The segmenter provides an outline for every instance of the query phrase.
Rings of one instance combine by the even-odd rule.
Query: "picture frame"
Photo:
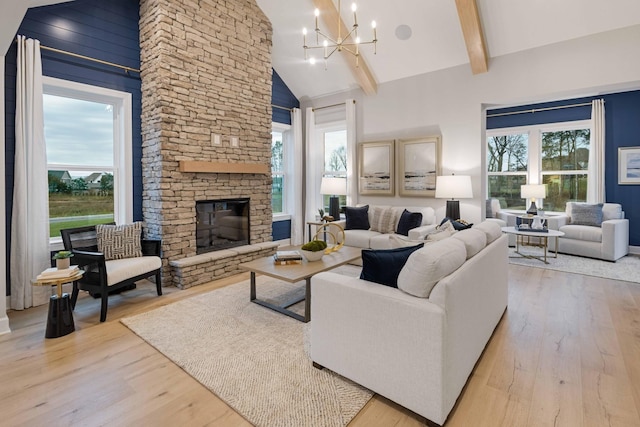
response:
[[[440,175],[441,165],[440,155],[441,151],[441,138],[438,136],[430,136],[421,138],[402,140],[396,141],[398,165],[399,195],[404,196],[429,197],[435,197],[436,181],[436,177]]]
[[[640,185],[640,147],[618,147],[618,184],[623,185]]]
[[[364,195],[372,195],[393,196],[395,192],[394,165],[394,140],[388,141],[363,142],[358,145],[358,180],[359,194]]]

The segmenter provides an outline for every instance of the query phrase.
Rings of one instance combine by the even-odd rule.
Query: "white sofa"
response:
[[[395,211],[395,225],[394,230],[397,230],[399,221],[402,213],[405,209],[411,212],[418,212],[422,213],[422,222],[419,227],[409,230],[408,236],[404,236],[394,233],[396,236],[410,240],[423,240],[428,233],[434,230],[437,226],[435,212],[433,208],[429,207],[396,207],[369,205],[369,223],[373,223],[372,208],[377,207],[390,208]],[[390,234],[384,234],[377,231],[369,230],[345,230],[345,245],[359,248],[382,249],[389,249],[392,247],[389,239]],[[346,227],[346,220],[340,220],[335,222],[344,228]]]
[[[461,266],[435,284],[428,298],[417,297],[398,289],[330,272],[321,273],[312,278],[311,296],[311,356],[315,367],[325,367],[439,424],[444,423],[506,308],[508,293],[508,255],[507,236],[501,234],[499,225],[494,222],[488,227],[495,239],[470,258],[463,258]],[[411,274],[412,256],[423,265],[425,256],[431,256],[435,268],[452,259],[451,251],[443,250],[451,240],[478,232],[480,225],[470,229],[461,231],[446,239],[429,244],[412,254],[398,276],[398,287],[407,269]],[[469,244],[464,242],[462,257],[469,256]]]
[[[624,212],[620,204],[612,203],[604,203],[602,207],[602,222],[600,227],[596,226],[572,224],[572,208],[577,204],[569,201],[566,205],[565,215],[549,218],[549,228],[561,231],[566,234],[558,239],[558,252],[610,261],[616,261],[629,253],[629,220],[624,218]],[[555,239],[550,239],[549,245],[551,250],[555,250]]]

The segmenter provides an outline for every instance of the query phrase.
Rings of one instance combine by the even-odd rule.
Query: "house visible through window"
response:
[[[49,205],[50,239],[60,238],[60,229],[104,223],[131,221],[131,140],[130,119],[131,115],[129,94],[49,78],[45,78],[43,102],[49,190]]]
[[[532,184],[540,183],[547,184],[547,195],[543,201],[545,209],[551,211],[563,211],[567,201],[586,201],[590,136],[589,121],[530,126],[510,129],[496,129],[487,132],[488,197],[499,199],[503,208],[526,209],[526,201],[520,197],[520,186],[527,183]]]

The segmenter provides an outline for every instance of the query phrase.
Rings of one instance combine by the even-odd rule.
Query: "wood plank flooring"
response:
[[[510,287],[509,306],[470,378],[446,424],[454,426],[640,426],[640,285],[542,269],[509,265]],[[0,336],[0,425],[159,426],[247,426],[248,422],[191,377],[121,324],[119,319],[248,278],[247,273],[185,290],[165,287],[165,296],[156,297],[153,284],[145,282],[136,289],[110,299],[107,323],[99,323],[99,301],[86,296],[80,298],[74,314],[77,331],[67,336],[55,339],[44,339],[47,306],[17,312],[8,312],[12,333]],[[375,396],[352,421],[351,426],[417,426],[425,424],[425,419],[380,396]]]

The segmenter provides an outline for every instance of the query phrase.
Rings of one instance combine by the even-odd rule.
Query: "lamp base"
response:
[[[460,214],[459,201],[455,200],[447,200],[446,207],[446,217],[447,217],[452,220],[456,220],[460,219]]]
[[[535,201],[532,201],[530,206],[529,209],[525,212],[530,215],[537,215],[537,207],[535,203]]]
[[[339,197],[335,196],[331,196],[329,199],[329,215],[333,217],[335,221],[339,220],[340,218],[340,214]]]

